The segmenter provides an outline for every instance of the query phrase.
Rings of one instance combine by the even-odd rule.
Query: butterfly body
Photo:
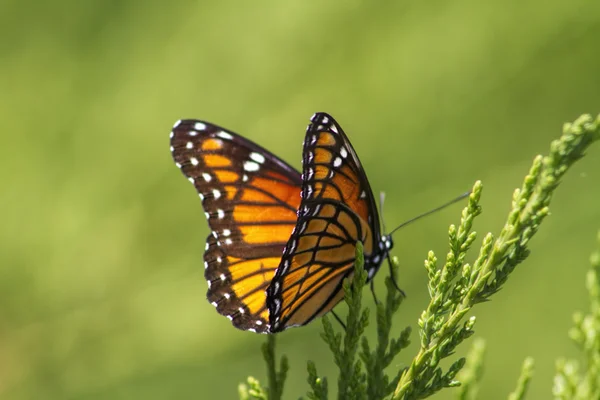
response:
[[[174,126],[171,136],[171,150],[176,164],[198,191],[211,231],[207,239],[205,253],[205,277],[210,285],[206,296],[219,313],[226,316],[240,329],[264,333],[278,332],[292,326],[303,325],[331,310],[343,297],[342,281],[353,273],[356,242],[360,240],[364,244],[365,267],[371,280],[393,246],[390,236],[381,235],[377,210],[366,175],[346,135],[332,117],[324,113],[318,113],[312,118],[305,137],[303,155],[303,172],[299,172],[270,152],[233,132],[207,122],[195,120],[180,121]]]

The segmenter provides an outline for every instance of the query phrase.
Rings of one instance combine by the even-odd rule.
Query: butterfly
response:
[[[280,332],[290,327],[304,325],[330,311],[344,297],[342,282],[353,275],[356,242],[362,241],[368,280],[372,279],[393,246],[390,235],[382,235],[376,203],[367,176],[353,147],[339,124],[327,113],[317,113],[312,117],[304,139],[301,173],[266,149],[231,131],[205,121],[195,120],[181,120],[175,124],[170,136],[171,150],[174,161],[198,192],[211,232],[206,241],[204,257],[205,277],[208,283],[207,300],[238,329],[262,333]]]

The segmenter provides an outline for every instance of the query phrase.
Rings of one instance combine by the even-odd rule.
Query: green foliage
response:
[[[458,389],[457,399],[462,400],[474,400],[478,398],[479,382],[483,374],[483,359],[485,355],[486,346],[484,340],[480,338],[476,338],[466,358],[466,362],[463,368],[459,373],[458,378],[462,385]]]
[[[529,254],[528,244],[549,212],[551,198],[561,179],[574,162],[580,159],[590,144],[600,138],[600,115],[594,120],[590,115],[584,115],[571,124],[565,124],[561,138],[552,142],[549,155],[536,157],[520,189],[515,190],[507,222],[496,239],[490,232],[484,237],[478,255],[472,264],[466,262],[467,253],[476,239],[476,233],[471,231],[474,219],[481,213],[480,200],[483,186],[480,181],[475,183],[458,227],[451,225],[449,231],[450,247],[443,266],[439,269],[437,257],[430,251],[424,265],[428,275],[429,304],[418,319],[420,342],[419,351],[407,368],[401,368],[392,379],[384,372],[398,353],[409,344],[410,329],[404,329],[396,339],[389,340],[392,316],[402,302],[402,296],[394,288],[391,277],[386,278],[387,294],[385,304],[377,304],[377,343],[373,351],[365,337],[361,338],[369,321],[368,310],[361,307],[362,289],[367,280],[361,244],[357,245],[355,269],[352,282],[344,282],[345,301],[349,308],[345,333],[336,333],[327,316],[322,319],[324,331],[322,337],[329,346],[339,370],[338,399],[383,399],[391,394],[393,399],[419,399],[428,397],[444,388],[455,387],[461,384],[456,377],[466,363],[466,358],[459,358],[444,371],[439,362],[453,354],[458,345],[474,334],[475,316],[466,317],[473,306],[489,299],[502,288],[513,271]],[[590,294],[592,309],[589,315],[575,314],[576,327],[569,334],[586,355],[586,373],[580,375],[575,362],[561,362],[555,383],[555,396],[566,399],[582,399],[597,398],[600,393],[600,287],[598,280],[600,254],[593,257],[594,268],[588,275],[588,290]],[[476,342],[470,354],[471,360],[461,375],[465,384],[458,393],[460,399],[476,398],[479,379],[482,373],[483,342]],[[319,378],[314,362],[308,362],[309,399],[328,399],[327,380]],[[516,389],[508,396],[509,400],[524,399],[533,371],[533,360],[528,358],[524,362]],[[277,376],[274,370],[274,354],[268,353],[269,376]],[[392,265],[392,277],[396,273],[397,265]],[[283,388],[283,381],[278,381],[276,387]],[[362,350],[357,361],[359,342]]]
[[[266,362],[269,386],[266,390],[261,386],[259,381],[253,377],[249,377],[246,384],[240,384],[239,389],[240,400],[254,399],[261,400],[280,400],[282,396],[284,384],[289,367],[288,360],[285,355],[281,357],[279,371],[277,371],[275,350],[276,346],[276,342],[275,335],[268,335],[266,341],[262,346],[263,356]]]
[[[262,387],[260,383],[256,378],[252,377],[248,377],[245,385],[243,383],[238,386],[238,391],[240,400],[266,400],[270,399],[268,395],[266,390]]]
[[[398,260],[393,258],[391,273],[392,275],[386,279],[386,285],[387,291],[385,304],[376,303],[377,315],[377,341],[375,349],[371,351],[368,341],[364,336],[362,339],[362,351],[360,355],[365,367],[367,383],[367,399],[374,399],[384,398],[392,392],[400,377],[401,370],[391,380],[384,372],[401,350],[407,347],[410,343],[409,339],[411,331],[411,327],[406,327],[397,338],[390,339],[390,334],[392,326],[392,319],[393,315],[398,309],[404,297],[400,294],[395,286],[396,277],[398,268]]]
[[[308,378],[308,382],[312,390],[313,391],[308,393],[308,398],[312,400],[328,400],[328,388],[327,379],[324,377],[320,378],[317,374],[316,366],[313,362],[309,360],[307,364],[307,368],[309,376]]]
[[[582,156],[589,145],[600,138],[600,116],[595,119],[585,114],[571,124],[565,124],[561,138],[552,142],[548,157],[537,156],[520,189],[515,190],[507,222],[496,240],[490,232],[485,236],[477,258],[472,265],[464,263],[467,251],[475,239],[475,232],[470,232],[473,220],[481,211],[479,204],[482,187],[481,183],[476,183],[458,229],[453,226],[449,229],[450,247],[445,264],[440,270],[436,267],[437,259],[431,251],[425,264],[429,277],[430,303],[419,319],[421,347],[409,367],[402,375],[394,394],[394,399],[415,399],[427,397],[443,388],[458,385],[454,377],[465,361],[459,358],[445,373],[439,366],[439,362],[450,355],[462,341],[472,335],[476,317],[470,317],[466,322],[462,321],[474,305],[489,298],[500,289],[518,264],[525,260],[529,253],[527,245],[549,212],[549,206],[553,193],[566,171]]]
[[[524,399],[527,391],[528,386],[533,374],[534,362],[532,358],[527,358],[524,362],[521,371],[521,373],[518,380],[516,389],[509,395],[508,400],[520,400]]]
[[[557,371],[554,381],[553,393],[556,399],[573,400],[596,399],[600,398],[600,249],[591,256],[592,266],[587,275],[586,286],[589,295],[590,309],[587,314],[578,312],[573,315],[574,326],[569,333],[570,337],[584,356],[583,367],[577,360],[558,360],[556,367]],[[600,231],[597,238],[600,245]]]
[[[282,396],[284,383],[286,378],[289,367],[287,357],[282,355],[279,371],[276,370],[275,341],[275,336],[270,334],[262,348],[264,357],[266,361],[268,374],[269,384],[268,391],[270,400],[279,400]]]

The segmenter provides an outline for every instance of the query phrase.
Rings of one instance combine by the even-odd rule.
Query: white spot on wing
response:
[[[262,164],[263,163],[265,162],[265,158],[262,154],[254,152],[253,151],[250,155],[250,158],[258,163]]]
[[[281,301],[278,299],[274,299],[275,309],[275,311],[273,312],[277,313],[279,312],[281,305]]]
[[[231,295],[228,293],[224,293],[223,296],[228,300],[230,299]]]
[[[232,240],[228,238],[225,240],[225,244],[227,245],[231,245],[232,244]]]
[[[255,163],[257,162],[250,161],[246,161],[243,166],[244,170],[251,172],[258,171],[260,168],[259,164]]]
[[[241,307],[239,307],[238,310],[240,314],[244,314],[245,312],[243,308]]]
[[[206,182],[210,182],[212,179],[211,175],[207,173],[202,173],[202,176]]]
[[[217,212],[218,219],[223,219],[225,214],[224,215],[224,211],[222,209],[218,209]]]
[[[193,184],[195,183],[195,179],[193,177],[189,177],[188,180],[189,181]]]
[[[225,281],[226,279],[226,278],[225,274],[220,274],[220,277],[221,281]]]
[[[191,157],[190,160],[191,164],[195,166],[197,166],[199,163],[198,159],[194,157]]]
[[[197,131],[202,131],[206,129],[206,125],[205,124],[200,122],[196,122],[194,125],[194,129],[199,130]]]
[[[223,237],[224,235],[225,237],[230,236],[231,232],[229,229],[224,229],[222,233]]]
[[[174,130],[176,128],[181,124],[182,120],[178,120],[178,122],[177,120],[173,126]]]
[[[188,135],[192,136],[196,136],[198,133],[198,132],[194,130],[190,130],[188,133]]]
[[[289,260],[285,260],[282,266],[281,274],[283,274],[287,273],[287,271],[289,267]]]
[[[213,195],[215,199],[217,199],[221,197],[221,192],[219,190],[215,189],[213,189]]]
[[[341,166],[342,162],[342,159],[339,157],[337,157],[334,159],[333,166],[337,168]]]
[[[242,178],[243,182],[247,182],[249,178],[248,177],[245,173]]]
[[[255,323],[255,324],[260,326],[261,325],[263,324],[261,320],[257,320]]]
[[[348,154],[346,149],[345,147],[341,147],[340,151],[340,155],[344,158],[346,158]]]
[[[331,125],[330,130],[337,134],[338,134],[338,131],[335,125]]]
[[[224,131],[221,131],[216,134],[216,135],[221,138],[229,140],[233,139],[233,136],[230,134]]]
[[[190,141],[189,140],[186,144],[186,148],[188,149],[192,149],[193,147],[193,143]]]

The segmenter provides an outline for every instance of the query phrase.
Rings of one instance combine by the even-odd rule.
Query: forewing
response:
[[[358,240],[363,241],[366,256],[371,254],[380,237],[378,215],[370,186],[359,160],[346,135],[332,117],[324,113],[317,113],[311,120],[304,143],[302,200],[298,214],[298,222],[286,247],[280,264],[267,293],[267,302],[270,312],[271,331],[280,331],[290,326],[303,325],[331,310],[343,298],[342,281],[352,274],[355,256],[355,245]]]

